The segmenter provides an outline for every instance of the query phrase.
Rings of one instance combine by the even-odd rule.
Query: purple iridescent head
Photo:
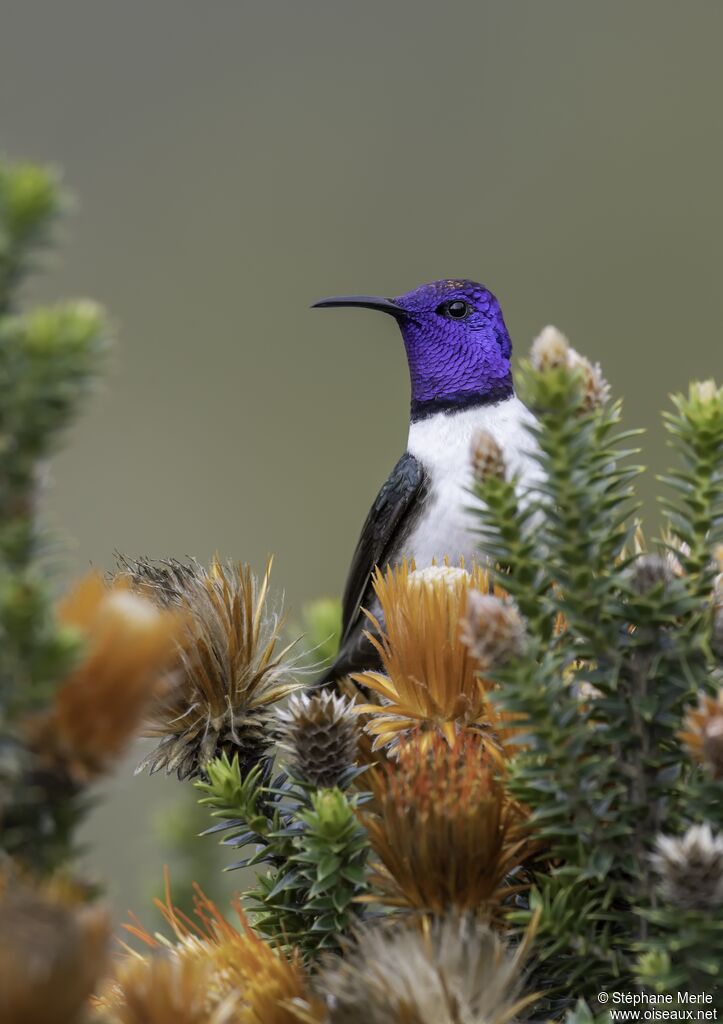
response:
[[[494,295],[482,285],[468,280],[448,279],[430,283],[390,300],[373,296],[341,296],[320,300],[315,306],[361,306],[389,313],[397,319],[404,339],[411,380],[412,418],[418,419],[438,411],[450,411],[474,405],[491,404],[512,396],[513,388],[510,362],[511,343],[499,304]]]

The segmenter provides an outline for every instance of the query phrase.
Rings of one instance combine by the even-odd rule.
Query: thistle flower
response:
[[[580,373],[583,407],[587,412],[602,406],[609,402],[610,388],[602,373],[600,365],[595,364],[572,348],[567,338],[555,326],[547,326],[533,342],[531,350],[531,363],[539,373],[562,368]]]
[[[531,934],[512,953],[492,930],[469,917],[452,915],[426,923],[422,929],[398,928],[394,930],[378,927],[361,931],[345,959],[331,964],[321,973],[318,987],[330,997],[329,1024],[506,1024],[537,998],[536,994],[520,997]]]
[[[108,587],[99,575],[91,574],[81,581],[60,604],[58,614],[60,623],[77,631],[85,642],[85,652],[80,662],[60,685],[48,709],[27,722],[29,742],[44,764],[61,777],[70,779],[75,785],[84,785],[109,769],[138,730],[151,702],[158,694],[176,654],[176,645],[183,628],[182,616],[176,612],[160,611],[148,600],[132,592],[125,581],[117,581]]]
[[[709,824],[690,826],[683,837],[658,836],[651,859],[654,868],[660,878],[660,889],[662,897],[669,903],[682,909],[698,909],[710,912],[712,907],[723,905],[723,835],[713,834]]]
[[[461,639],[468,646],[482,669],[489,669],[501,664],[513,656],[521,654],[524,649],[525,633],[525,626],[515,606],[511,601],[470,589],[467,600],[466,611],[461,624]]]
[[[75,906],[47,892],[36,891],[14,882],[12,886],[0,892],[0,1020],[9,1024],[76,1024],[105,964],[108,938],[108,920],[105,911],[93,906]]]
[[[328,691],[315,694],[295,694],[290,698],[287,708],[277,712],[278,745],[289,754],[290,766],[294,775],[315,788],[332,788],[345,782],[356,760],[359,736],[359,720],[351,711],[352,703],[344,697],[335,696]]]
[[[504,481],[507,469],[502,449],[498,442],[490,432],[480,429],[473,435],[471,446],[471,460],[474,477],[479,483],[490,477],[495,477]]]
[[[493,912],[501,900],[513,891],[505,883],[506,878],[532,850],[523,837],[523,813],[508,797],[503,784],[492,768],[480,738],[470,733],[460,737],[451,747],[439,735],[422,744],[418,738],[401,746],[397,764],[369,771],[367,784],[374,794],[370,809],[362,815],[373,851],[380,862],[370,881],[371,887],[386,905],[443,913],[449,908]]]
[[[374,579],[374,590],[382,610],[381,621],[368,614],[375,631],[368,637],[379,653],[384,673],[369,671],[352,676],[353,680],[382,697],[382,707],[370,704],[357,705],[355,711],[371,715],[364,728],[376,737],[374,746],[395,744],[407,733],[421,725],[441,732],[451,745],[459,730],[468,727],[486,730],[491,748],[497,743],[502,724],[486,697],[491,684],[478,678],[478,665],[470,649],[460,638],[460,622],[465,616],[469,594],[473,591],[488,591],[488,574],[479,567],[470,572],[447,566],[435,566],[413,573],[406,563],[384,573],[377,570]]]
[[[247,565],[222,565],[216,558],[208,571],[195,564],[192,571],[174,569],[161,588],[162,600],[170,600],[186,612],[188,620],[187,636],[179,648],[180,663],[176,684],[152,710],[144,735],[161,740],[137,770],[176,772],[180,779],[202,775],[205,764],[221,753],[239,753],[242,766],[261,758],[269,744],[268,727],[271,708],[301,685],[290,676],[295,664],[289,656],[293,643],[280,649],[280,615],[268,607],[269,563],[260,583]]]
[[[195,886],[195,922],[173,906],[166,875],[166,899],[154,901],[172,931],[173,939],[148,932],[138,921],[126,926],[128,933],[149,947],[157,964],[168,960],[178,966],[164,969],[161,981],[171,983],[174,975],[179,982],[186,980],[189,990],[189,1003],[201,996],[207,1017],[197,1018],[205,1024],[226,1024],[227,1020],[237,1024],[294,1024],[324,1021],[322,1003],[310,992],[300,956],[296,951],[286,953],[271,946],[261,938],[249,923],[238,899],[232,903],[239,924],[230,921],[199,887]],[[131,952],[130,957],[98,1000],[98,1008],[116,1013],[120,1024],[136,1024],[136,1018],[121,1016],[130,994],[148,1001],[149,1008],[154,1005],[153,978],[145,985],[143,970],[132,963],[139,955]],[[157,1024],[176,1024],[176,1017],[138,1017],[138,1022]],[[186,964],[197,964],[201,980],[194,980],[194,971]],[[183,1024],[197,1019],[181,1016],[177,1019]],[[169,987],[168,998],[173,999],[173,990]],[[229,1006],[234,1012],[227,1016]]]
[[[704,694],[700,694],[698,707],[689,710],[684,720],[684,729],[679,734],[679,738],[683,741],[692,757],[707,767],[715,779],[723,778],[723,689],[720,689],[716,698]]]

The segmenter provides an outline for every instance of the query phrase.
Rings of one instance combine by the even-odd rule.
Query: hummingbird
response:
[[[329,685],[351,673],[378,667],[378,656],[365,634],[368,624],[363,609],[375,609],[372,581],[374,570],[413,560],[418,569],[448,557],[452,565],[479,559],[472,495],[471,443],[480,428],[490,432],[502,449],[509,474],[516,476],[521,491],[539,475],[528,427],[535,418],[515,394],[511,366],[512,345],[499,302],[485,286],[466,279],[445,279],[426,284],[392,299],[366,295],[335,296],[319,300],[311,308],[362,307],[392,315],[399,326],[406,351],[411,385],[410,423],[406,450],[379,491],[363,526],[349,570],[342,601],[342,629],[338,656],[318,684]]]

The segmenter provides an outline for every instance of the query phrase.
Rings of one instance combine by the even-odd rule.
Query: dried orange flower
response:
[[[219,1014],[232,1002],[234,1008],[233,1024],[295,1024],[325,1020],[322,1004],[310,991],[300,955],[296,951],[286,952],[271,946],[253,930],[238,899],[232,903],[239,924],[232,923],[197,886],[194,921],[174,907],[166,879],[166,899],[155,903],[173,932],[172,940],[149,933],[137,920],[125,929],[152,950],[152,957],[169,958],[179,963],[186,962],[202,963],[208,971],[202,987],[207,1011]],[[99,1007],[112,1010],[126,999],[120,975],[106,990],[99,1001]],[[143,972],[129,964],[125,977],[143,979]],[[129,952],[130,960],[138,959],[138,954]],[[183,976],[184,969],[177,967],[179,977]],[[135,1024],[135,1018],[128,1018],[128,1024]],[[217,1018],[208,1017],[215,1024]]]
[[[30,742],[37,754],[77,784],[86,784],[109,769],[138,730],[142,720],[176,656],[176,645],[183,628],[182,616],[175,612],[159,610],[152,602],[133,592],[127,582],[119,580],[108,586],[98,574],[90,574],[81,581],[60,604],[57,615],[61,623],[78,631],[85,642],[85,651],[80,662],[60,685],[49,709],[27,722]]]
[[[371,770],[366,777],[374,798],[363,818],[372,847],[380,862],[370,882],[384,904],[444,914],[450,908],[493,912],[503,898],[513,892],[505,878],[533,851],[523,834],[524,815],[519,806],[507,796],[502,779],[496,774],[479,736],[469,733],[460,736],[451,747],[439,735],[422,744],[418,738],[400,746],[397,764]]]
[[[105,965],[108,939],[108,920],[106,912],[96,906],[75,906],[49,892],[34,890],[22,884],[14,883],[0,893],[0,1021],[16,1024],[75,1024]]]
[[[490,586],[488,574],[478,566],[469,572],[447,566],[435,566],[415,572],[405,563],[383,574],[378,569],[374,578],[374,589],[381,608],[380,622],[369,614],[375,632],[369,635],[382,660],[383,672],[368,671],[353,676],[353,681],[381,696],[381,706],[360,703],[355,710],[371,716],[364,727],[376,737],[375,746],[394,744],[419,725],[441,733],[451,745],[460,730],[469,727],[485,731],[492,748],[503,730],[503,722],[486,697],[492,684],[479,677],[480,666],[470,648],[461,638],[460,631],[467,607],[468,595],[473,591],[487,592]]]
[[[96,1001],[96,1008],[103,1011],[102,1020],[108,1020],[114,1024],[237,1024],[240,999],[237,994],[230,994],[225,999],[214,1002],[208,995],[214,980],[215,966],[211,958],[181,956],[159,953],[148,957],[128,956],[118,965],[115,974],[102,999]]]
[[[684,720],[684,729],[679,733],[679,737],[685,744],[693,758],[707,766],[715,778],[723,778],[723,688],[715,698],[704,694],[700,694],[698,707],[689,710]]]

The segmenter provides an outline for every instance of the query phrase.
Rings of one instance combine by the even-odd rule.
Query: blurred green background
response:
[[[209,557],[215,551],[262,566],[268,552],[276,552],[275,575],[294,616],[306,598],[339,591],[367,505],[405,444],[408,394],[403,350],[392,320],[361,311],[309,311],[309,302],[326,294],[357,291],[394,295],[435,277],[466,276],[484,281],[500,298],[519,354],[543,324],[554,321],[585,353],[601,361],[633,424],[655,426],[668,392],[697,375],[721,374],[723,135],[721,129],[723,6],[716,0],[583,3],[576,0],[350,2],[310,0],[152,0],[4,0],[0,5],[0,148],[6,155],[57,162],[80,202],[61,232],[64,246],[27,298],[88,294],[108,305],[119,340],[110,375],[55,465],[46,505],[50,524],[76,539],[62,563],[67,574],[113,565],[113,553]],[[180,795],[174,780],[131,778],[128,764],[111,783],[87,830],[89,864],[108,880],[117,909],[141,908],[168,852],[156,835],[159,808]],[[665,451],[659,431],[647,441],[647,463],[660,470]]]

